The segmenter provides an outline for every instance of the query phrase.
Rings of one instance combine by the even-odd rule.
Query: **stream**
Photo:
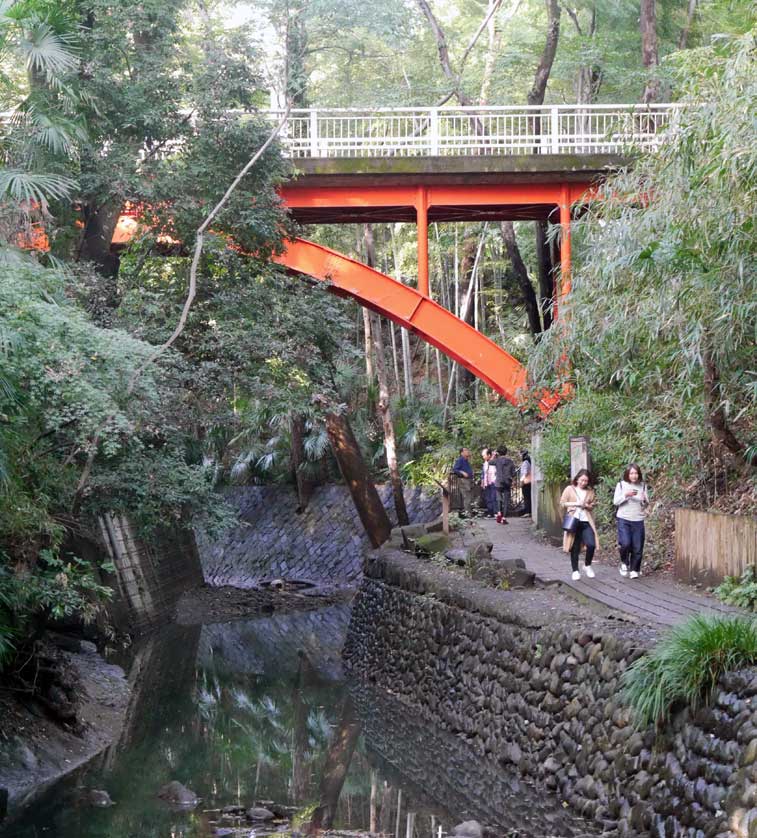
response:
[[[306,828],[317,806],[326,800],[333,811],[333,828],[416,838],[451,834],[456,824],[473,818],[494,828],[492,835],[525,838],[569,838],[598,834],[590,824],[567,813],[561,801],[527,785],[515,775],[471,752],[464,740],[430,728],[387,695],[344,679],[340,655],[349,622],[349,605],[339,604],[308,612],[283,613],[243,621],[187,627],[172,625],[144,639],[121,661],[134,690],[122,733],[115,743],[77,774],[60,782],[0,832],[2,838],[205,838],[222,835],[260,838],[280,831],[287,835]],[[157,797],[161,787],[178,780],[201,798],[196,808],[177,810]],[[269,806],[279,814],[277,822],[249,824],[242,812],[255,804]],[[104,808],[92,806],[87,789],[106,790],[116,805]],[[323,766],[347,770],[337,798]]]

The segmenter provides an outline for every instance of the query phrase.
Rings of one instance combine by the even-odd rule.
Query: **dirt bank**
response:
[[[22,702],[23,695],[0,686],[0,806],[6,797],[9,817],[47,787],[102,751],[118,738],[130,695],[130,688],[121,668],[107,663],[97,652],[95,645],[82,640],[77,651],[60,651],[61,663],[70,669],[78,683],[78,703],[75,725],[62,725],[53,721],[41,706],[33,702],[28,705]],[[0,807],[0,822],[3,813]]]
[[[218,587],[204,586],[185,592],[176,605],[176,621],[181,625],[192,625],[225,622],[274,613],[315,610],[335,603],[349,601],[357,589],[353,586],[301,589],[285,584],[280,588],[270,587],[243,589],[227,586]]]

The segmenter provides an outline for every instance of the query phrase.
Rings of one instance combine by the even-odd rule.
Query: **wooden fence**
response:
[[[678,509],[675,513],[675,576],[681,580],[709,585],[717,585],[727,576],[740,576],[746,567],[757,564],[757,518],[749,516],[739,516],[685,509]]]

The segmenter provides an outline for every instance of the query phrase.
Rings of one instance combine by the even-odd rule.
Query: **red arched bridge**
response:
[[[417,224],[417,290],[335,251],[298,238],[275,260],[293,272],[325,282],[332,292],[350,297],[413,332],[448,355],[513,403],[520,404],[527,377],[523,366],[505,350],[431,299],[429,288],[428,224],[435,221],[550,220],[560,225],[560,279],[555,291],[556,306],[570,289],[572,208],[586,196],[600,179],[626,162],[631,152],[656,148],[675,119],[677,105],[575,105],[567,106],[470,108],[409,108],[366,110],[309,109],[291,111],[281,133],[281,143],[295,166],[295,177],[281,188],[282,200],[295,219],[306,224],[407,221]],[[129,238],[122,225],[113,242]],[[556,399],[547,397],[540,405],[547,411]],[[283,114],[270,112],[274,121]]]

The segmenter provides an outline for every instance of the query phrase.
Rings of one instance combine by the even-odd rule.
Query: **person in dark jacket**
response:
[[[496,473],[496,485],[498,497],[498,504],[499,510],[496,517],[496,523],[507,524],[507,517],[509,513],[512,482],[516,471],[516,468],[513,460],[507,456],[507,448],[505,445],[498,447],[498,456],[495,461]]]
[[[459,455],[454,464],[452,469],[453,473],[458,479],[462,500],[464,514],[470,514],[472,510],[472,500],[474,476],[473,466],[470,462],[470,450],[464,447],[459,450]]]

